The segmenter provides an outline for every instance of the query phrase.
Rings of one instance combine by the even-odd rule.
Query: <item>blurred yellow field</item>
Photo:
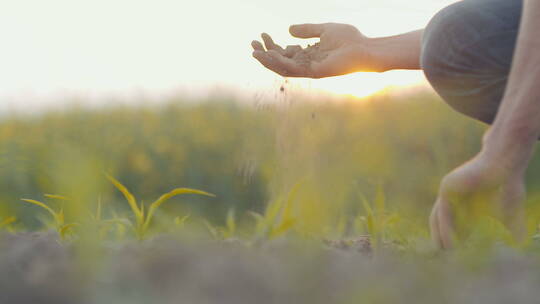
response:
[[[487,215],[479,218],[460,249],[441,257],[430,240],[427,218],[442,176],[476,152],[485,126],[454,113],[437,97],[427,92],[399,97],[380,95],[364,100],[342,98],[326,102],[290,95],[285,89],[276,100],[235,101],[225,97],[187,102],[180,99],[158,106],[121,107],[111,106],[98,109],[73,108],[34,115],[5,115],[0,124],[0,186],[2,243],[0,268],[13,279],[0,275],[0,289],[11,302],[29,303],[39,298],[47,303],[149,303],[276,303],[294,295],[296,303],[392,303],[415,292],[415,299],[407,298],[407,303],[432,303],[438,299],[430,291],[451,294],[449,302],[476,298],[486,290],[479,289],[458,297],[464,278],[474,286],[481,284],[477,276],[485,275],[496,287],[496,269],[512,263],[536,263],[537,251],[536,227],[539,219],[537,192],[529,197],[529,242],[516,244],[501,223]],[[517,269],[512,274],[520,278],[535,276],[533,272]],[[396,289],[396,284],[407,284],[409,276],[417,277],[410,287]],[[521,295],[527,302],[535,293],[531,292]],[[181,265],[194,265],[191,274]],[[324,279],[328,270],[334,283]],[[59,282],[44,280],[54,275]],[[254,285],[248,289],[242,288],[249,281]],[[211,294],[218,291],[223,301]],[[491,303],[488,296],[479,303]],[[531,166],[540,167],[537,158]],[[392,276],[383,275],[391,269]],[[26,256],[24,260],[12,256]]]

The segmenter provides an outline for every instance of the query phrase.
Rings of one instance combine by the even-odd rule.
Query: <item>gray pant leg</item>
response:
[[[505,90],[516,42],[522,7],[522,0],[465,0],[449,6],[435,15],[426,28],[422,43],[421,65],[428,80],[440,96],[454,109],[466,115],[490,124],[494,119]]]

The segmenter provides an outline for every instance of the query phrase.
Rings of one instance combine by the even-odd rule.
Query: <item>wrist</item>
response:
[[[533,154],[536,141],[536,137],[532,137],[521,131],[510,128],[499,128],[495,125],[484,134],[482,141],[482,149],[480,154],[488,162],[500,167],[504,171],[508,172],[508,174],[524,174],[527,168],[529,162]]]
[[[382,51],[383,47],[377,40],[381,38],[372,38],[362,37],[361,39],[352,43],[351,47],[352,51],[352,56],[348,58],[353,64],[353,68],[355,72],[379,72],[379,73],[391,70],[388,60],[386,60]]]
[[[395,36],[375,38],[368,38],[365,45],[366,50],[372,63],[372,70],[378,72],[383,72],[391,70],[400,69],[416,70],[420,68],[420,51],[422,32],[424,31],[420,30]]]
[[[388,38],[367,38],[364,45],[365,52],[367,53],[367,60],[369,63],[369,67],[370,71],[378,72],[380,73],[395,69],[397,65],[394,58],[388,54],[392,53],[391,47],[392,49],[391,41],[388,40]]]

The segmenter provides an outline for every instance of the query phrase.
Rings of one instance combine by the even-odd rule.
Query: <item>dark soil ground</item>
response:
[[[4,235],[0,244],[0,303],[78,304],[113,303],[195,303],[199,304],[278,303],[490,303],[537,303],[540,298],[540,263],[537,255],[531,255],[499,247],[487,256],[473,262],[469,257],[465,262],[456,255],[418,256],[380,252],[374,255],[366,251],[365,242],[335,243],[327,247],[301,241],[283,240],[270,242],[257,247],[244,245],[241,241],[217,242],[197,242],[162,236],[146,241],[105,244],[99,258],[72,244],[60,242],[54,233],[21,233]]]

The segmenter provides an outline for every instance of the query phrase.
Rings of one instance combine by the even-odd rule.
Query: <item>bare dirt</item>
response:
[[[285,51],[285,56],[293,59],[297,62],[305,66],[309,66],[313,62],[318,62],[322,61],[327,58],[328,54],[326,52],[322,51],[320,47],[320,43],[316,43],[307,47],[303,49],[299,46],[288,46]]]
[[[535,303],[540,296],[538,270],[539,262],[537,257],[503,248],[495,250],[489,257],[471,266],[450,257],[407,257],[390,253],[366,254],[368,240],[362,239],[332,243],[326,247],[300,241],[278,240],[254,247],[241,242],[196,242],[165,236],[142,242],[104,243],[102,256],[86,265],[77,254],[81,250],[72,244],[59,242],[54,233],[23,233],[14,235],[4,235],[0,244],[0,303],[80,304],[115,303],[196,303],[200,304],[277,303],[352,303]]]

